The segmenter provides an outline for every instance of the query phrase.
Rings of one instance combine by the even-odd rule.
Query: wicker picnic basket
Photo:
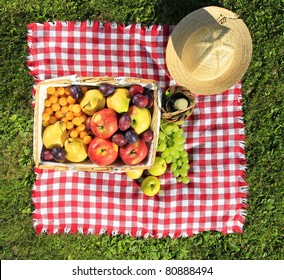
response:
[[[36,92],[34,132],[34,156],[35,166],[42,169],[64,170],[81,171],[91,171],[117,173],[141,169],[148,169],[154,164],[156,153],[160,123],[161,92],[157,82],[153,80],[139,78],[125,77],[78,77],[74,75],[72,76],[64,77],[42,81],[37,86]],[[139,84],[152,90],[154,94],[154,103],[150,110],[151,116],[151,123],[150,127],[153,131],[153,139],[148,146],[148,156],[139,164],[129,166],[125,164],[119,159],[112,164],[105,166],[99,166],[94,163],[88,158],[83,162],[78,163],[70,162],[64,162],[46,161],[42,160],[41,155],[43,144],[42,134],[44,129],[42,125],[42,114],[44,110],[44,102],[47,95],[47,87],[68,87],[72,85],[79,85],[93,88],[94,87],[98,87],[102,82],[106,82],[112,84],[116,87],[129,87],[134,84]]]
[[[166,93],[164,93],[162,101],[161,114],[162,119],[172,123],[177,122],[183,121],[189,117],[192,113],[196,104],[194,96],[192,92],[186,88],[182,86],[180,86],[174,85],[176,86],[172,86],[167,89]],[[184,96],[188,101],[188,106],[182,110],[170,111],[168,109],[165,101],[168,97],[166,96],[170,96],[175,94],[180,94]]]

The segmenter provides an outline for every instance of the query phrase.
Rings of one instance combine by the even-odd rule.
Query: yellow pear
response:
[[[95,112],[100,110],[104,108],[105,107],[106,99],[102,93],[97,89],[91,89],[93,90],[88,90],[83,96],[80,102],[80,106],[81,106],[83,112],[89,116],[95,115],[94,114]]]
[[[130,116],[132,120],[132,125],[131,123],[132,128],[136,131],[137,134],[140,134],[149,128],[151,124],[151,114],[148,108],[139,108],[134,105],[129,108],[128,113]]]
[[[107,107],[112,109],[119,113],[127,112],[129,108],[130,99],[129,92],[126,88],[117,88],[112,95],[108,96],[107,99]]]
[[[57,122],[53,124],[48,126],[44,129],[42,138],[44,146],[49,149],[51,149],[55,147],[63,147],[64,143],[67,138],[67,133],[66,126],[63,122],[59,121],[57,121]]]
[[[78,138],[72,139],[74,138],[70,138],[65,141],[64,146],[66,153],[66,154],[65,158],[70,161],[73,162],[80,162],[84,161],[87,157],[88,156],[87,151],[87,145],[83,143],[82,139]]]

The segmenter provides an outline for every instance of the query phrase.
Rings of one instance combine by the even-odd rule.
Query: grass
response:
[[[284,227],[284,178],[283,173],[284,157],[284,107],[283,84],[283,29],[284,25],[282,15],[284,0],[236,0],[204,1],[182,0],[178,1],[166,0],[89,0],[71,1],[47,0],[43,1],[33,0],[0,0],[0,112],[1,116],[0,129],[0,157],[1,161],[0,182],[0,259],[183,259],[267,259],[271,260],[282,259],[284,255],[283,237]],[[78,234],[72,235],[35,235],[31,217],[32,208],[31,191],[34,181],[32,151],[33,110],[31,106],[31,91],[33,80],[26,67],[27,47],[27,36],[26,23],[58,20],[83,20],[87,19],[131,23],[139,21],[144,24],[161,23],[175,24],[191,11],[206,5],[219,5],[232,10],[241,15],[251,31],[254,49],[252,62],[243,80],[243,109],[246,128],[246,154],[248,167],[246,179],[249,185],[249,204],[244,233],[238,234],[223,235],[218,232],[204,232],[187,238],[173,239],[142,239],[125,236],[86,236]]]

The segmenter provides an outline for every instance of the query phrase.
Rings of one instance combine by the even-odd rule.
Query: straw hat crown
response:
[[[169,72],[175,81],[180,85],[186,87],[191,91],[197,94],[214,94],[222,92],[241,80],[247,70],[251,60],[252,52],[252,42],[249,30],[243,21],[234,13],[226,9],[214,6],[204,7],[189,14],[176,25],[169,39],[166,51],[166,61]]]

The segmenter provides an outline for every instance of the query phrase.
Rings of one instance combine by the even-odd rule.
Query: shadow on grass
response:
[[[200,8],[208,6],[224,6],[218,2],[220,1],[212,0],[198,0],[200,1],[192,0],[181,0],[177,1],[169,0],[160,0],[159,3],[159,7],[157,7],[157,18],[160,23],[165,24],[176,24],[184,17],[191,12]]]

